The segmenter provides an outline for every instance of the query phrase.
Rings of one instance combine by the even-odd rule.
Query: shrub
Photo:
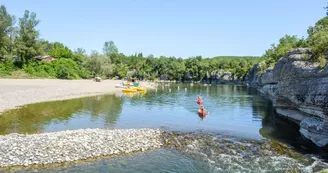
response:
[[[4,62],[0,62],[0,76],[8,76],[12,74],[10,73],[16,69],[15,65],[11,62],[10,61],[6,61]]]
[[[324,55],[320,55],[318,58],[319,64],[319,68],[322,69],[327,65],[327,61],[325,56]]]

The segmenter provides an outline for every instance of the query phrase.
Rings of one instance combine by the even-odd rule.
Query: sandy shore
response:
[[[8,109],[12,109],[18,106],[34,103],[46,101],[61,100],[73,98],[103,94],[116,92],[120,92],[122,90],[119,88],[115,88],[115,84],[118,84],[122,81],[118,80],[105,80],[101,82],[95,82],[92,80],[66,80],[44,79],[0,79],[0,113]]]

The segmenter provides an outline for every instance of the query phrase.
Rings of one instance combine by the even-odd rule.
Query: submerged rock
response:
[[[195,133],[171,133],[163,132],[162,136],[163,140],[163,147],[175,148],[188,155],[204,161],[216,168],[222,168],[222,170],[217,172],[226,172],[226,170],[233,172],[254,172],[254,170],[262,170],[259,172],[287,172],[293,169],[298,171],[296,172],[308,173],[323,169],[328,166],[328,164],[309,156],[305,156],[297,152],[287,145],[274,140],[268,140],[266,139],[260,140],[240,139],[235,137],[217,134]]]

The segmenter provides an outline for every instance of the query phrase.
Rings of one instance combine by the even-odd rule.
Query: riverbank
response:
[[[100,82],[95,82],[92,80],[69,80],[47,79],[0,79],[0,113],[6,110],[15,108],[16,107],[39,102],[59,100],[63,100],[82,97],[113,93],[121,93],[121,88],[116,88],[115,85],[119,84],[122,80],[104,80]],[[146,83],[142,86],[149,87],[155,87],[150,83]]]
[[[299,48],[290,51],[282,58],[278,61],[274,67],[267,69],[262,75],[260,65],[258,64],[253,67],[249,72],[246,78],[248,84],[251,86],[256,88],[271,99],[278,115],[286,117],[299,124],[300,126],[300,133],[317,145],[321,147],[328,147],[328,80],[328,66],[324,67],[323,69],[319,68],[320,64],[319,62],[309,61],[309,57],[312,57],[311,50],[307,48]]]
[[[156,129],[148,129],[130,129],[118,130],[96,129],[86,129],[48,133],[36,134],[31,135],[11,134],[3,136],[0,136],[0,167],[15,166],[22,165],[26,166],[34,164],[45,164],[66,162],[102,156],[123,154],[159,148],[161,145],[160,131]]]

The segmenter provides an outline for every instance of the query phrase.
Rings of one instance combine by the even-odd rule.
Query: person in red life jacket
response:
[[[203,101],[203,99],[199,96],[198,95],[197,100],[194,100],[198,103],[196,104],[202,105]]]
[[[199,111],[198,109],[198,114],[203,115],[201,116],[206,116],[207,115],[206,110],[203,105],[201,105]]]

